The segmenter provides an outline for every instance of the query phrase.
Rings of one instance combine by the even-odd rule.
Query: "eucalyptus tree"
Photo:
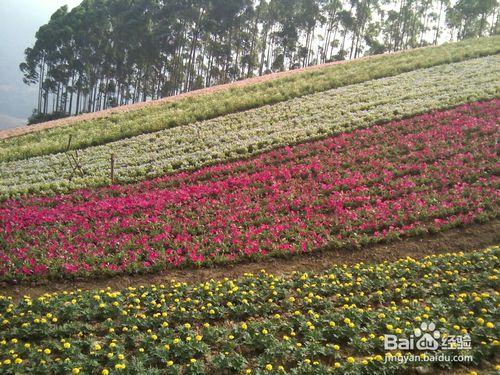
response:
[[[339,30],[340,20],[339,14],[343,9],[343,3],[339,0],[326,0],[323,5],[322,12],[327,25],[326,28],[326,34],[324,39],[324,43],[322,47],[322,51],[321,62],[328,61],[332,59],[332,52],[334,48],[338,47],[338,41],[336,38]]]
[[[449,28],[456,33],[457,40],[486,35],[491,29],[490,21],[493,25],[495,15],[498,11],[498,0],[458,0],[456,4],[448,8],[446,16],[446,22]]]

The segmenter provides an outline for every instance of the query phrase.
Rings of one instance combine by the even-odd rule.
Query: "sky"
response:
[[[47,23],[53,13],[61,6],[67,5],[71,8],[79,4],[82,0],[0,0],[0,122],[0,130],[22,125],[31,114],[36,105],[36,87],[25,85],[22,81],[23,76],[19,69],[19,65],[24,59],[24,50],[34,44],[36,32],[41,25]]]

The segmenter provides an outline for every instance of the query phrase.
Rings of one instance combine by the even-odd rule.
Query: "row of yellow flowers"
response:
[[[262,271],[257,274],[246,274],[238,279],[211,280],[200,284],[191,284],[172,281],[159,285],[132,287],[119,291],[109,289],[55,293],[33,298],[26,296],[16,303],[9,297],[0,296],[0,373],[71,374],[232,374],[350,374],[399,373],[412,367],[436,367],[494,365],[499,332],[497,323],[499,302],[498,281],[500,247],[496,246],[481,251],[430,256],[419,260],[408,258],[393,262],[333,266],[329,271],[318,273],[295,273],[281,278]],[[409,338],[421,324],[432,321],[442,338],[461,336],[470,337],[470,348],[453,347],[449,350],[386,350],[384,335],[389,334]],[[473,360],[465,363],[444,361],[406,362],[398,360],[410,354],[428,359],[439,354],[468,355]]]

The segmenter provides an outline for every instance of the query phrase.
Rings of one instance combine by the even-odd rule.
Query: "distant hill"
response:
[[[26,120],[21,118],[12,117],[4,114],[0,114],[0,130],[12,129],[13,128],[22,126],[26,124]]]

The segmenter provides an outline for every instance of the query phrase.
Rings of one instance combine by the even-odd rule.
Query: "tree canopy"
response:
[[[38,85],[38,101],[31,122],[95,111],[111,107],[168,96],[200,88],[273,72],[362,56],[395,51],[438,43],[445,34],[450,41],[500,33],[497,0],[366,0],[90,0],[85,0],[70,11],[64,6],[57,10],[46,24],[38,28],[35,45],[25,50],[25,61],[19,65],[27,85]]]

